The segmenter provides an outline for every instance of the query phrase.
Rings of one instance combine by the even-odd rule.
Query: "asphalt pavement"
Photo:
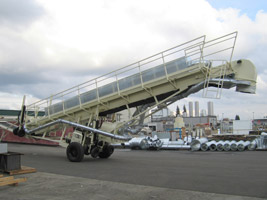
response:
[[[194,152],[182,150],[180,151],[142,151],[138,150],[134,151],[125,149],[116,149],[113,155],[108,159],[94,159],[89,156],[85,156],[83,162],[77,163],[69,162],[66,157],[66,153],[64,148],[32,145],[16,144],[8,144],[9,151],[18,152],[25,154],[21,158],[22,165],[36,168],[38,173],[25,175],[30,178],[25,184],[21,183],[22,187],[28,187],[32,184],[32,188],[36,187],[36,176],[45,179],[48,185],[52,178],[59,181],[52,183],[58,187],[82,189],[79,186],[63,185],[68,183],[65,179],[71,180],[76,183],[81,181],[89,192],[91,186],[91,193],[95,199],[137,199],[131,196],[135,194],[140,199],[165,199],[166,197],[174,199],[246,199],[267,198],[267,151],[222,152]],[[17,186],[11,190],[20,190]],[[0,196],[5,190],[0,189]],[[55,194],[52,199],[57,199]],[[103,191],[103,185],[107,188]],[[72,195],[68,195],[64,198],[70,197]],[[100,183],[101,187],[97,187]]]

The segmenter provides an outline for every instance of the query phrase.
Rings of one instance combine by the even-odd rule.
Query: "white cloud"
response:
[[[23,97],[25,95],[12,94],[8,93],[0,92],[0,100],[1,104],[0,109],[20,109],[19,105],[20,106],[22,105]],[[30,104],[37,101],[38,99],[29,94],[26,99],[26,105]]]
[[[234,57],[235,59],[244,58],[251,59],[257,68],[259,75],[257,96],[234,93],[232,90],[223,92],[223,98],[215,103],[215,112],[228,109],[227,100],[234,104],[239,104],[240,97],[250,99],[243,102],[245,107],[252,104],[252,108],[259,113],[266,107],[263,101],[258,102],[257,97],[266,99],[264,91],[267,81],[265,69],[267,46],[267,31],[266,26],[267,14],[259,10],[254,21],[245,15],[241,15],[239,10],[231,8],[217,10],[204,0],[192,0],[182,1],[168,0],[162,1],[144,0],[115,0],[111,1],[107,0],[92,1],[82,0],[77,1],[69,0],[64,1],[56,0],[37,0],[41,15],[32,14],[33,18],[27,21],[27,26],[16,29],[17,23],[13,22],[12,26],[3,24],[0,28],[0,67],[1,71],[0,78],[5,81],[1,82],[0,91],[5,93],[5,98],[0,96],[1,108],[14,106],[9,106],[5,103],[9,93],[11,99],[15,99],[14,94],[30,94],[37,98],[42,98],[71,86],[85,81],[89,78],[98,76],[158,52],[205,34],[210,39],[235,31],[239,31]],[[200,95],[196,94],[184,100],[188,102],[190,98],[202,101],[201,105],[206,105],[207,99],[199,99]],[[240,106],[241,119],[243,114],[247,115]],[[183,104],[182,100],[177,104]],[[240,108],[236,105],[236,111]],[[19,102],[17,108],[21,107]]]

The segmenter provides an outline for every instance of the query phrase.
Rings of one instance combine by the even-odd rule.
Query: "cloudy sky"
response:
[[[222,98],[218,100],[213,100],[215,115],[233,118],[237,114],[243,119],[255,118],[260,118],[267,115],[267,2],[263,0],[188,0],[184,1],[176,0],[54,0],[0,0],[0,109],[20,109],[23,95],[27,95],[27,104],[96,77],[114,69],[119,68],[202,35],[206,35],[208,40],[231,32],[238,31],[238,36],[233,59],[245,58],[251,60],[257,68],[258,74],[257,93],[252,95],[237,93],[233,90],[223,90]],[[200,109],[206,109],[209,99],[203,99],[200,92],[174,104],[171,109],[175,110],[177,104],[181,108],[190,101],[200,101]]]

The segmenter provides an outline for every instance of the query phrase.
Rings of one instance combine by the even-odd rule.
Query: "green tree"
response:
[[[176,117],[180,116],[180,110],[178,105],[177,104],[176,113]]]
[[[183,113],[186,113],[187,112],[185,104],[183,108]]]
[[[238,115],[236,115],[235,118],[235,120],[240,120],[240,116]]]

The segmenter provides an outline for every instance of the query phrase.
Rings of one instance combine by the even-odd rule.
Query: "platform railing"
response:
[[[233,32],[233,33],[228,34],[210,41],[205,42],[204,46],[203,59],[208,60],[208,63],[206,73],[206,77],[203,90],[202,97],[205,98],[216,99],[220,99],[221,97],[223,85],[227,67],[229,67],[232,60],[234,50],[238,33],[237,32]],[[210,84],[210,80],[213,78],[220,78],[220,80],[217,84],[217,85],[212,88],[209,88]],[[219,71],[212,72],[212,68],[217,66],[221,66]],[[217,58],[218,53],[220,55],[220,59]],[[212,48],[216,48],[216,50],[214,49]]]
[[[233,57],[234,48],[235,48],[236,41],[238,34],[238,32],[234,32],[229,34],[228,34],[209,41],[207,41],[205,42],[203,50],[204,50],[203,55],[203,59],[208,60],[227,60],[227,62],[231,62]]]
[[[44,99],[36,102],[27,106],[27,111],[35,111],[35,113],[42,111],[46,111],[46,117],[51,117],[53,114],[62,112],[62,114],[66,114],[67,111],[72,108],[71,105],[79,106],[81,110],[84,109],[84,105],[89,102],[97,100],[100,104],[102,99],[110,95],[114,95],[116,92],[119,97],[124,92],[131,89],[131,85],[129,86],[130,81],[133,86],[140,85],[145,88],[144,84],[150,81],[157,81],[157,78],[166,78],[166,80],[169,80],[168,68],[173,62],[175,65],[184,59],[186,66],[196,63],[203,63],[207,60],[220,58],[221,54],[227,61],[231,61],[237,36],[237,32],[235,32],[206,42],[205,40],[206,36],[202,36],[149,57],[103,75],[91,80],[68,89]],[[154,79],[149,79],[151,70],[155,70],[155,74],[159,76],[154,75]],[[112,93],[107,93],[107,91],[112,91]],[[124,84],[128,84],[127,86],[123,87]],[[33,117],[37,117],[36,113]],[[165,71],[159,71],[163,69]]]
[[[136,80],[132,80],[138,82],[140,78],[140,84],[144,84],[148,80],[144,80],[147,72],[155,67],[160,65],[164,66],[164,75],[167,80],[169,75],[167,68],[167,64],[176,59],[184,59],[187,63],[189,58],[191,62],[200,62],[200,60],[205,38],[205,36],[202,36],[195,39],[159,53],[134,63],[91,80],[68,89],[44,99],[27,106],[27,110],[32,110],[36,112],[41,111],[46,111],[46,115],[49,116],[53,114],[48,108],[53,105],[57,104],[62,105],[62,110],[64,114],[67,109],[66,100],[70,101],[71,98],[76,97],[73,101],[77,101],[81,109],[83,105],[82,98],[82,94],[85,94],[86,92],[95,91],[96,98],[99,103],[105,95],[104,87],[111,87],[108,89],[112,89],[119,94],[130,88],[122,88],[120,83],[122,83],[125,78],[137,75]],[[186,49],[188,52],[191,48],[194,51],[185,53]],[[196,52],[195,49],[200,49]]]

